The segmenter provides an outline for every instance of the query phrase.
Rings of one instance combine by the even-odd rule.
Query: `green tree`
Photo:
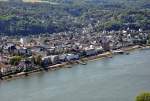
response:
[[[32,61],[34,64],[39,65],[41,66],[42,62],[42,56],[40,55],[36,55],[38,56],[33,56]]]
[[[143,93],[139,94],[136,98],[136,101],[150,101],[150,93],[148,92]]]
[[[43,56],[39,55],[37,57],[37,64],[41,66],[42,61],[42,57]]]
[[[18,65],[22,58],[21,56],[15,56],[10,59],[10,64],[13,65]]]

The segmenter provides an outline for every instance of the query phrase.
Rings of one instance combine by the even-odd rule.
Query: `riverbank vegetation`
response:
[[[140,94],[136,97],[136,101],[150,101],[150,92],[145,92]]]
[[[10,59],[10,64],[13,65],[18,65],[22,58],[20,57],[22,56],[15,56]]]

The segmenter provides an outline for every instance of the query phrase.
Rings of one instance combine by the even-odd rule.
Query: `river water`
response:
[[[14,80],[0,82],[0,101],[134,101],[136,95],[144,91],[150,91],[150,50],[145,50],[143,51],[137,51],[133,52],[129,55],[119,55],[115,56],[112,58],[107,58],[100,60],[90,62],[89,61],[87,65],[76,65],[72,67],[74,68],[65,68],[58,70],[50,72],[45,72],[37,74],[32,75],[32,76],[21,78]]]

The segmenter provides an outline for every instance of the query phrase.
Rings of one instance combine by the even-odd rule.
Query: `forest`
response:
[[[93,31],[97,32],[105,30],[115,30],[115,31],[129,28],[134,30],[138,30],[140,28],[144,30],[149,30],[150,28],[150,0],[95,0],[45,0],[48,2],[24,2],[20,0],[13,0],[5,2],[0,0],[0,34],[9,35],[27,35],[32,34],[49,33],[68,32],[66,31],[80,32],[83,28],[92,27]]]

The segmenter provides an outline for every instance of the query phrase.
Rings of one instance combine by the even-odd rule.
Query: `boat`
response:
[[[72,68],[72,66],[71,65],[67,65],[66,68]]]
[[[113,58],[113,55],[108,55],[110,56],[106,56],[109,58]]]
[[[87,63],[83,61],[78,61],[79,64],[83,65],[87,65]]]
[[[140,48],[143,50],[150,50],[150,46],[147,46],[145,47]]]
[[[80,63],[83,65],[87,65],[87,63],[85,62]]]
[[[118,54],[122,54],[126,53],[122,50],[115,50],[111,52],[116,55]]]
[[[125,52],[126,56],[127,55],[131,54],[129,52]]]

